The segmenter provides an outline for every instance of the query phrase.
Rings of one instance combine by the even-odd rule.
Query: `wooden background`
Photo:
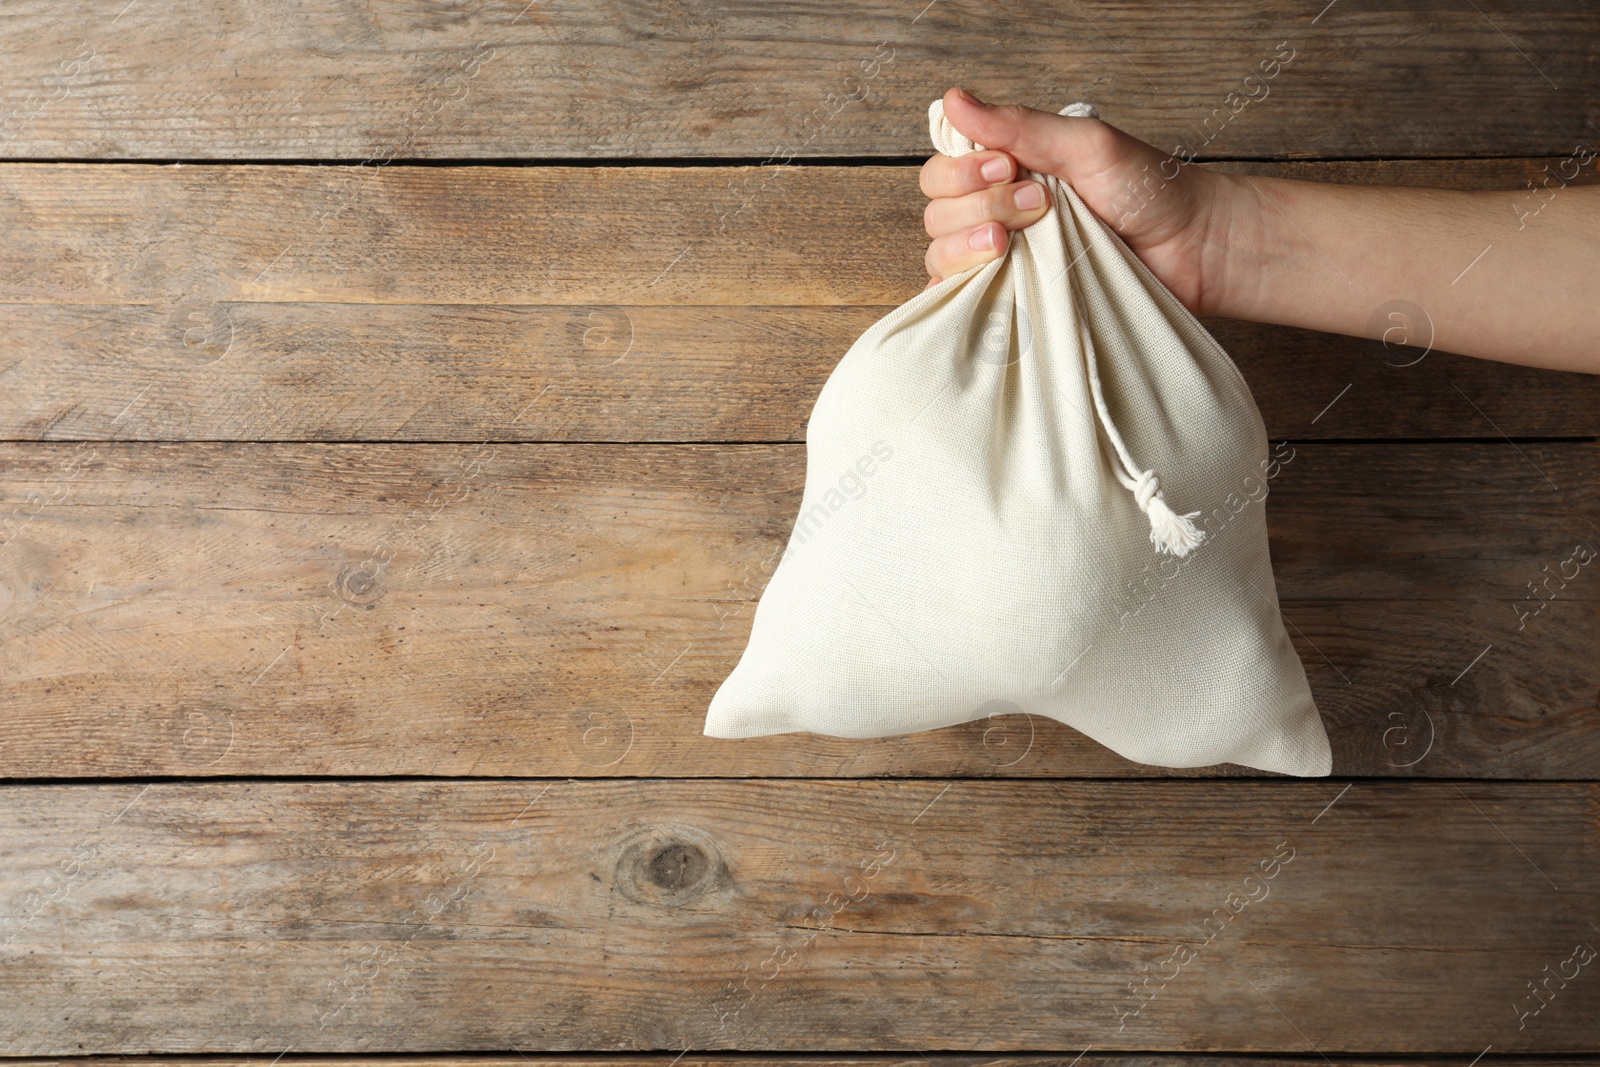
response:
[[[1052,110],[1081,97],[1153,144],[1198,143],[1244,77],[1287,42],[1295,57],[1200,149],[1207,166],[1337,181],[1506,190],[1506,225],[1559,226],[1567,204],[1536,182],[1600,136],[1600,14],[1584,3],[1186,3],[1015,0],[741,6],[725,2],[276,0],[11,0],[0,13],[0,861],[0,1055],[148,1067],[308,1064],[568,1065],[989,1064],[1137,1067],[1600,1063],[1600,821],[1600,577],[1586,567],[1541,608],[1529,590],[1600,534],[1600,381],[1302,331],[1209,322],[1249,379],[1272,436],[1294,447],[1267,505],[1280,600],[1332,737],[1336,777],[1315,781],[1134,766],[1054,722],[1007,716],[919,735],[856,742],[801,735],[733,742],[700,735],[706,703],[741,651],[770,556],[786,539],[804,479],[803,422],[830,368],[861,330],[920,289],[926,104],[953,84]],[[1269,896],[1235,909],[1244,877],[1270,869]]]

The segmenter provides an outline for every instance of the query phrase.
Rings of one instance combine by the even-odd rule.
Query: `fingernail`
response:
[[[1017,208],[1023,210],[1032,210],[1041,207],[1045,201],[1042,188],[1037,182],[1027,181],[1014,193],[1014,201]]]
[[[986,224],[971,233],[968,239],[969,248],[976,250],[990,250],[995,247],[994,242],[993,227]]]
[[[958,87],[956,90],[957,95],[966,102],[983,107],[983,102],[963,88]]]
[[[1009,177],[1010,170],[1008,161],[1002,157],[995,157],[981,165],[980,172],[985,179],[995,183]]]

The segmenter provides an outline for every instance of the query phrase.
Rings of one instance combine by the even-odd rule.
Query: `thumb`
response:
[[[988,149],[1004,151],[1012,156],[1021,166],[1037,172],[1052,174],[1071,183],[1106,168],[1105,164],[1127,154],[1128,146],[1117,143],[1125,139],[1136,145],[1141,143],[1097,119],[1062,116],[1020,105],[986,104],[964,89],[953,88],[945,94],[943,101],[947,118],[965,136]]]

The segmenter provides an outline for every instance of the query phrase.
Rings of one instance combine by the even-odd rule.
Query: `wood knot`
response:
[[[673,907],[685,905],[715,889],[731,885],[726,866],[714,841],[701,830],[682,825],[669,825],[637,831],[620,843],[614,885],[624,896],[637,903]]]
[[[380,582],[379,566],[370,558],[357,565],[346,565],[334,579],[334,591],[343,600],[352,606],[370,609],[383,594],[384,590]]]
[[[664,890],[679,891],[691,886],[703,879],[709,870],[710,862],[704,852],[693,844],[681,842],[675,842],[658,849],[646,862],[647,876],[652,883]]]

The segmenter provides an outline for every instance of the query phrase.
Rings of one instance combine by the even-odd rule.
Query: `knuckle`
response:
[[[1018,184],[1009,184],[996,187],[987,191],[983,208],[985,221],[1002,221],[1013,216],[1016,212],[1013,200]]]
[[[994,108],[999,118],[1009,126],[1015,127],[1024,122],[1032,112],[1031,108],[1018,104],[1005,104]]]
[[[990,158],[988,153],[974,153],[961,158],[961,179],[964,185],[968,190],[975,191],[988,187],[991,183],[984,179],[981,173],[981,168]]]
[[[1119,138],[1118,132],[1108,124],[1098,119],[1083,118],[1075,120],[1082,128],[1078,135],[1080,142],[1087,153],[1097,156],[1108,155],[1116,149]]]
[[[981,198],[978,194],[967,194],[950,200],[948,207],[941,216],[946,232],[969,227],[982,221],[983,215],[981,208],[974,203]]]
[[[950,191],[956,195],[964,195],[984,189],[992,184],[981,177],[980,168],[986,157],[980,153],[974,153],[951,160],[947,185]]]

